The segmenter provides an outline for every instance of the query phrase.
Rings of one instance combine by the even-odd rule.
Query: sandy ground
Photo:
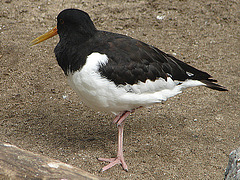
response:
[[[110,1],[89,0],[79,1],[71,0],[67,1],[47,0],[2,0],[0,4],[0,99],[1,103],[0,112],[0,141],[8,142],[30,151],[48,156],[73,165],[98,176],[107,177],[111,179],[223,179],[228,160],[228,155],[231,151],[239,146],[240,118],[240,82],[239,49],[240,5],[238,0],[206,1],[191,0],[167,1],[150,1],[138,0],[118,1],[114,0]],[[124,147],[125,158],[129,168],[129,172],[123,171],[119,165],[103,173],[98,172],[106,163],[96,161],[98,157],[108,157],[116,155],[117,143],[117,127],[111,123],[114,116],[103,112],[96,112],[85,106],[67,84],[64,74],[57,64],[53,50],[58,41],[58,36],[36,46],[29,47],[28,43],[33,39],[49,30],[56,25],[56,17],[61,10],[72,7],[79,8],[89,13],[98,29],[125,34],[151,44],[202,70],[207,71],[223,85],[228,88],[229,92],[220,92],[202,87],[192,88],[162,104],[140,109],[129,117],[125,127]]]

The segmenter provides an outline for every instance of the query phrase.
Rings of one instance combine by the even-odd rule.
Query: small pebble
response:
[[[165,17],[165,15],[159,16],[159,14],[156,18],[159,20],[163,20]]]

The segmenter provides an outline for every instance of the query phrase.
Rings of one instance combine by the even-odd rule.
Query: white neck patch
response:
[[[90,54],[87,58],[85,65],[83,66],[85,70],[90,70],[95,72],[98,71],[99,67],[102,66],[106,65],[108,63],[108,59],[107,55],[98,53],[97,52],[93,52],[95,53]]]

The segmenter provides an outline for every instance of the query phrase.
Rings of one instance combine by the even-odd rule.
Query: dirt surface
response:
[[[239,12],[240,6],[239,1],[235,0],[209,1],[188,0],[170,1],[148,1],[140,0],[118,1],[114,0],[110,1],[89,0],[79,1],[71,0],[67,1],[47,0],[2,0],[0,4],[0,99],[1,103],[0,112],[0,141],[8,142],[30,151],[48,156],[70,164],[96,175],[113,179],[222,179],[228,162],[228,154],[240,145],[240,115],[240,78],[239,53],[240,47],[239,38],[240,16]],[[98,29],[110,31],[128,35],[153,45],[200,69],[210,73],[213,77],[219,80],[219,84],[226,86],[229,92],[220,92],[202,87],[192,88],[162,104],[140,109],[129,117],[125,127],[124,148],[124,155],[129,168],[129,172],[122,171],[121,166],[117,166],[103,173],[98,172],[106,163],[96,161],[98,157],[108,157],[116,155],[117,145],[117,127],[111,123],[114,115],[94,111],[85,106],[66,83],[66,79],[61,69],[57,64],[53,50],[59,39],[57,36],[36,46],[29,47],[28,43],[33,39],[49,30],[56,25],[56,17],[61,10],[72,7],[81,9],[89,13]]]

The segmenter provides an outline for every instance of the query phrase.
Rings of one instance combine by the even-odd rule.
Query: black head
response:
[[[96,29],[92,21],[87,13],[81,10],[75,9],[66,9],[59,13],[59,14],[57,18],[57,25],[58,33],[60,37],[60,40],[65,38],[69,41],[77,41],[87,39],[93,36],[96,31]]]

